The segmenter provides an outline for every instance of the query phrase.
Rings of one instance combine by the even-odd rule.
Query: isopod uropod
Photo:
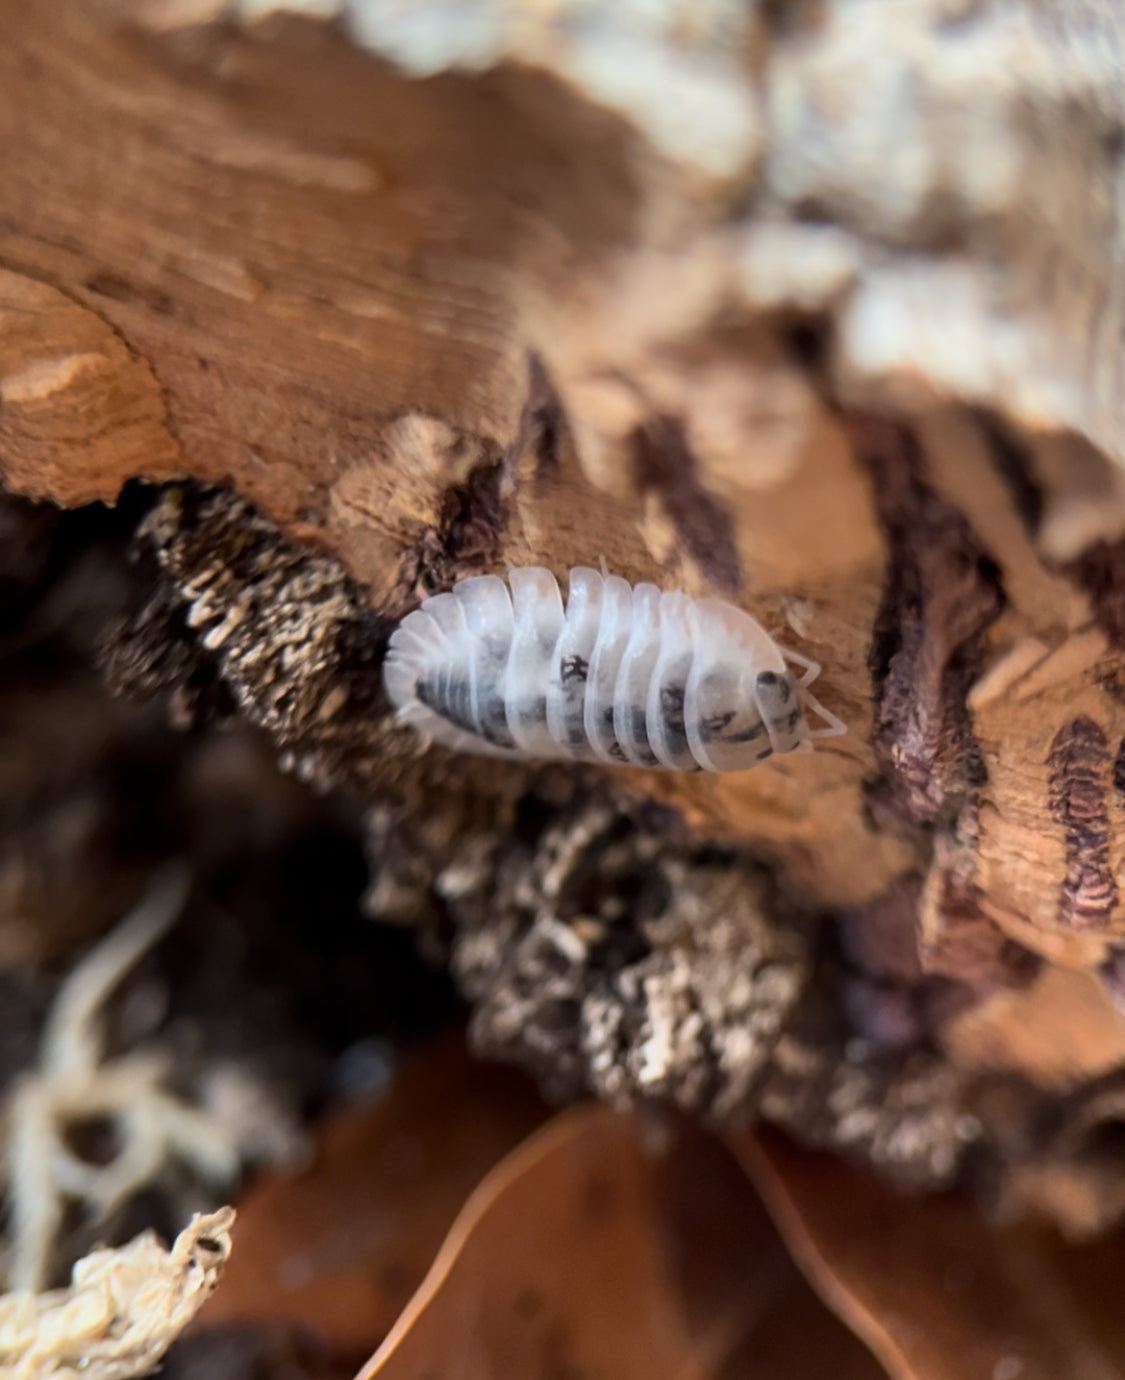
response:
[[[384,665],[385,688],[400,717],[426,737],[454,750],[515,758],[547,758],[627,764],[678,771],[732,772],[751,768],[775,753],[811,750],[812,740],[845,732],[845,726],[814,699],[807,689],[821,669],[817,663],[779,646],[752,616],[721,600],[690,597],[579,567],[571,570],[565,612],[557,579],[543,567],[512,568],[508,578],[476,576],[460,580],[450,592],[430,597],[394,630]],[[805,710],[819,714],[825,727],[809,728]],[[788,664],[801,668],[796,680]]]

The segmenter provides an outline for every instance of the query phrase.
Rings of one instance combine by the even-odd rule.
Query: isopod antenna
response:
[[[802,699],[804,706],[820,717],[826,726],[822,728],[808,730],[808,737],[813,740],[839,736],[847,733],[847,727],[844,722],[830,712],[809,692],[807,688],[803,688]]]

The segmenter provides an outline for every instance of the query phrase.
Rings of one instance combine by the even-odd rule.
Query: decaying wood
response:
[[[423,596],[461,575],[517,563],[586,564],[736,600],[824,666],[824,700],[852,731],[813,754],[728,778],[615,775],[621,798],[670,805],[703,838],[765,858],[807,907],[832,908],[849,959],[855,1022],[877,1046],[936,1041],[959,1070],[1006,1070],[1081,1100],[1090,1077],[1117,1079],[1125,1062],[1125,724],[1125,429],[1122,425],[1120,157],[1125,119],[1120,32],[1093,0],[980,6],[935,0],[649,9],[467,5],[456,27],[440,7],[367,0],[289,7],[178,0],[57,0],[34,8],[0,0],[0,141],[0,470],[19,493],[68,505],[116,497],[126,480],[187,478],[234,492],[176,489],[149,518],[143,543],[157,581],[150,603],[109,656],[115,681],[134,690],[173,688],[179,714],[236,708],[269,731],[305,776],[361,789],[414,840],[418,875],[379,874],[374,905],[386,915],[426,902],[455,842],[518,811],[531,771],[427,755],[387,721],[377,671],[388,629]],[[1031,1014],[1058,1038],[1041,1046],[1011,1033]]]

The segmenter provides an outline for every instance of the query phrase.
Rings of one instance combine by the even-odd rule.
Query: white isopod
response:
[[[811,749],[812,740],[847,731],[807,690],[821,669],[817,663],[779,646],[749,614],[714,598],[697,599],[579,567],[571,571],[565,612],[557,580],[546,568],[512,568],[507,582],[496,576],[468,577],[408,615],[391,636],[383,673],[386,690],[400,717],[427,738],[458,751],[507,757],[599,761],[678,771],[734,772],[750,768],[774,754]],[[825,727],[809,728],[806,709],[819,714]],[[802,669],[795,680],[788,662]]]

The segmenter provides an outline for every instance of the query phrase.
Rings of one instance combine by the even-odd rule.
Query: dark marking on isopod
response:
[[[635,752],[644,764],[650,766],[660,766],[659,759],[649,746],[647,714],[644,706],[632,706],[630,710],[630,724]]]
[[[547,725],[547,701],[545,696],[540,696],[532,701],[522,704],[519,711],[521,722],[526,725],[540,727]]]
[[[722,742],[727,745],[735,745],[753,741],[760,737],[768,731],[765,723],[758,719],[739,731],[722,736]]]
[[[1060,893],[1058,919],[1067,928],[1086,930],[1104,928],[1117,905],[1118,891],[1111,868],[1109,844],[1110,826],[1104,777],[1110,759],[1105,731],[1092,719],[1082,714],[1063,725],[1054,736],[1047,759],[1050,774],[1048,800],[1052,815],[1066,832],[1066,872]]]
[[[677,721],[682,725],[684,720],[685,687],[678,685],[663,685],[660,691],[661,709],[666,723],[673,724]]]
[[[418,679],[415,685],[415,693],[419,702],[455,726],[469,733],[476,734],[476,726],[463,706],[468,704],[467,682],[461,682],[465,690],[464,697],[451,695],[447,687],[428,679]]]
[[[1114,761],[1113,772],[1113,781],[1116,791],[1125,798],[1125,736],[1120,740]]]
[[[776,689],[776,696],[782,704],[787,702],[794,691],[789,677],[772,670],[766,670],[758,673],[755,683],[758,689],[772,694]]]
[[[471,688],[467,678],[447,679],[444,683],[421,679],[417,682],[416,693],[418,701],[452,725],[494,746],[514,749],[515,742],[508,728],[502,699],[495,697],[484,707],[483,722],[477,725],[471,707]]]
[[[494,694],[488,697],[482,709],[482,722],[478,733],[484,740],[496,746],[512,748],[517,745],[508,725],[505,703],[502,696]]]
[[[710,741],[719,739],[724,729],[730,725],[736,716],[736,711],[732,710],[714,714],[707,718],[703,719],[700,726],[702,740]]]
[[[686,553],[715,585],[733,593],[743,587],[744,575],[733,522],[729,514],[708,491],[698,476],[698,462],[690,447],[683,422],[677,417],[655,414],[632,433],[633,462],[637,485],[642,494],[651,493],[658,497]]]
[[[680,758],[689,750],[684,710],[685,696],[685,686],[672,684],[662,686],[660,692],[660,716],[669,748],[675,757]]]
[[[760,711],[767,726],[771,731],[783,730],[791,734],[795,731],[802,717],[802,710],[799,703],[794,703],[787,711],[784,707],[793,697],[793,687],[790,677],[771,671],[762,671],[756,678],[755,685],[756,695]]]
[[[587,680],[589,667],[587,659],[575,654],[563,658],[560,665],[560,678],[563,685],[575,682],[583,683]]]

